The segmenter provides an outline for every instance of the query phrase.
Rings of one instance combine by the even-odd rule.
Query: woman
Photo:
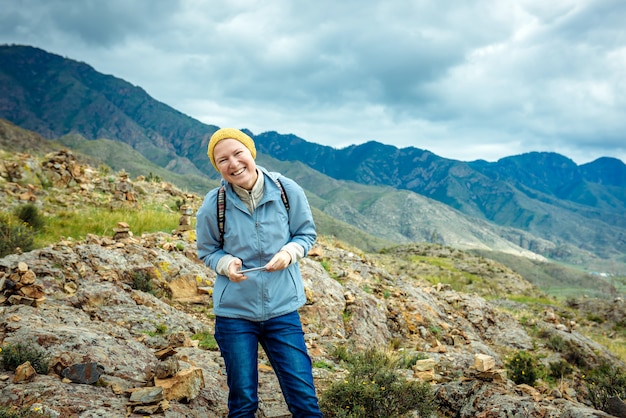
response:
[[[197,214],[197,242],[199,258],[217,273],[213,294],[214,312],[216,316],[215,337],[225,362],[229,392],[229,417],[253,417],[258,407],[258,344],[262,346],[278,378],[286,402],[293,417],[321,417],[313,380],[311,360],[307,352],[298,310],[306,301],[298,261],[308,253],[316,238],[315,226],[307,199],[301,187],[292,180],[255,165],[256,149],[253,139],[238,129],[224,128],[213,133],[208,146],[208,158],[222,177],[223,193],[220,199],[220,187],[209,192]],[[223,214],[223,222],[218,219],[220,210]],[[250,272],[241,271],[256,267]]]

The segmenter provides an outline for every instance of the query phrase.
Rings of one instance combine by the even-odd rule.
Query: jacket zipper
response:
[[[259,230],[259,226],[258,219],[256,211],[257,207],[257,203],[254,199],[254,197],[251,191],[248,192],[249,196],[252,210],[252,215],[255,221],[255,232],[257,243],[257,248],[260,249],[261,242],[260,241]],[[265,282],[262,277],[262,273],[259,273],[261,278],[261,296],[261,302],[260,300],[261,308],[261,320],[265,320]],[[260,252],[258,252],[258,262],[259,266],[262,261]]]

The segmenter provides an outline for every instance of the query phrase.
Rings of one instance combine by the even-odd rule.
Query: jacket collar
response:
[[[262,171],[257,169],[258,177],[257,175],[257,180],[253,186],[253,188],[249,191],[239,186],[233,184],[232,187],[234,191],[241,200],[247,207],[250,213],[254,212],[258,203],[263,196],[264,192],[264,187],[265,183],[264,176]]]

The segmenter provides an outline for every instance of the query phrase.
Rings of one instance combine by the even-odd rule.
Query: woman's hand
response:
[[[248,277],[243,274],[239,272],[242,268],[243,265],[242,260],[237,258],[229,264],[228,271],[228,277],[230,281],[235,282],[240,282],[246,280]]]
[[[270,272],[276,271],[284,269],[290,265],[291,261],[291,255],[286,251],[282,250],[273,256],[273,257],[265,266],[267,271]]]

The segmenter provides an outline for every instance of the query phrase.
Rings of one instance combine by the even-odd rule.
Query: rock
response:
[[[93,384],[97,382],[104,371],[104,367],[94,362],[84,363],[74,364],[62,370],[61,376],[69,380],[74,383],[85,384]]]
[[[30,285],[34,283],[35,283],[36,276],[34,272],[32,270],[28,270],[22,273],[21,272],[21,276],[19,282],[24,285]]]
[[[476,354],[474,357],[474,366],[479,372],[483,372],[491,370],[495,367],[495,359],[491,356],[483,354]]]
[[[436,353],[446,353],[447,351],[447,349],[445,345],[441,344],[442,343],[438,340],[435,341],[435,346],[428,349],[429,352]]]
[[[607,400],[607,412],[616,417],[621,418],[626,418],[626,403],[617,396],[613,396]]]
[[[538,390],[531,386],[526,384],[520,384],[516,386],[516,389],[529,396],[536,402],[540,402],[543,398],[541,394]]]
[[[420,380],[428,382],[434,381],[437,378],[434,370],[427,370],[425,371],[417,371],[414,373],[414,377]]]
[[[41,299],[45,297],[45,295],[41,286],[40,286],[28,285],[30,286],[25,286],[21,288],[20,287],[20,292],[25,296],[32,299]]]
[[[23,262],[19,262],[17,266],[17,271],[21,274],[23,274],[28,271],[29,268],[27,264]]]
[[[198,282],[195,275],[189,274],[183,274],[175,278],[168,283],[168,287],[171,293],[173,299],[183,299],[198,296]]]
[[[166,348],[158,350],[155,354],[155,355],[158,359],[163,360],[177,353],[177,352],[174,347],[166,347]]]
[[[133,414],[146,414],[151,415],[160,413],[164,413],[169,407],[169,403],[166,399],[154,405],[140,405],[133,407]]]
[[[180,366],[177,358],[173,357],[168,357],[167,359],[157,364],[154,374],[157,379],[163,379],[171,377],[175,375],[180,370]]]
[[[61,376],[64,369],[70,366],[73,362],[71,354],[68,352],[61,352],[50,359],[49,364],[51,371]]]
[[[163,387],[159,386],[150,387],[140,388],[130,390],[130,400],[132,403],[145,404],[150,404],[159,402],[165,399]]]
[[[172,377],[167,379],[161,379],[155,378],[154,382],[155,386],[159,386],[163,388],[165,398],[169,401],[175,400],[188,402],[196,398],[199,394],[200,389],[204,388],[204,381],[202,369],[194,367],[188,369],[182,370]]]
[[[435,369],[436,361],[435,359],[420,359],[422,360],[418,360],[413,366],[412,369],[417,372],[431,371]]]
[[[15,374],[13,380],[14,383],[22,383],[30,381],[34,379],[37,374],[36,370],[34,368],[29,361],[28,361],[16,367]]]

